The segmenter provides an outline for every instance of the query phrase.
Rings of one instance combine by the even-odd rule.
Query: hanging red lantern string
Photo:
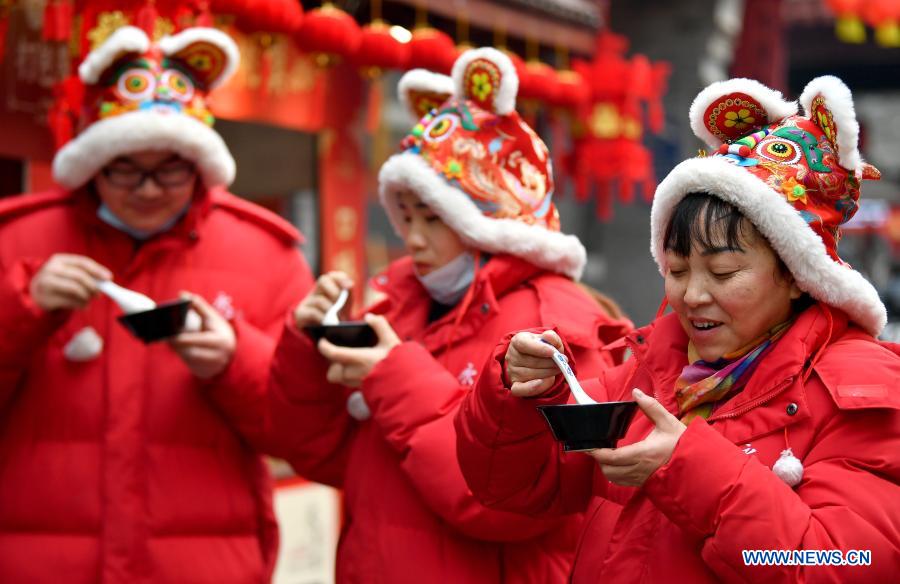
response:
[[[360,41],[360,28],[352,16],[330,3],[326,3],[319,8],[312,10],[304,16],[303,21],[296,33],[297,42],[301,49],[314,55],[318,66],[328,66],[334,64],[340,60],[345,60],[353,56],[357,51]]]

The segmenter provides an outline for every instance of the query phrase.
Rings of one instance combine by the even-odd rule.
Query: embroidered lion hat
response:
[[[676,166],[658,187],[651,213],[651,250],[661,272],[665,274],[664,234],[676,205],[689,193],[702,192],[716,196],[736,206],[767,239],[794,277],[799,287],[817,300],[843,310],[855,322],[876,336],[886,324],[886,311],[873,285],[837,255],[842,226],[858,211],[861,179],[879,179],[878,170],[862,161],[858,148],[859,131],[850,90],[837,77],[825,76],[810,81],[799,99],[804,112],[800,113],[796,102],[785,101],[780,93],[750,79],[734,79],[713,84],[698,94],[689,112],[692,131],[714,149],[712,155],[689,159]]]
[[[492,48],[470,49],[456,60],[450,78],[418,69],[408,72],[399,83],[400,100],[420,119],[402,143],[400,153],[394,155],[382,166],[379,176],[380,197],[395,229],[400,232],[404,226],[394,198],[403,189],[412,189],[466,244],[490,253],[506,253],[520,257],[540,267],[578,279],[585,265],[586,251],[577,238],[560,232],[558,212],[552,201],[553,189],[552,164],[547,146],[514,110],[519,81],[513,65],[506,55]]]
[[[141,29],[129,26],[117,30],[99,47],[89,54],[79,68],[79,76],[85,87],[85,97],[77,136],[60,149],[53,161],[53,178],[64,187],[75,189],[89,182],[100,169],[118,156],[141,151],[170,150],[195,163],[207,187],[226,186],[234,180],[235,163],[224,141],[212,128],[214,119],[206,104],[206,97],[211,90],[225,82],[238,69],[239,53],[234,41],[222,31],[203,27],[189,28],[153,43]]]

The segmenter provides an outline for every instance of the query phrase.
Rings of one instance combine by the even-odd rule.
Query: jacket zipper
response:
[[[721,420],[734,418],[744,414],[772,400],[776,397],[785,392],[792,384],[797,376],[792,376],[767,394],[755,400],[736,410],[720,415],[716,415],[710,416],[707,421],[710,422]]]

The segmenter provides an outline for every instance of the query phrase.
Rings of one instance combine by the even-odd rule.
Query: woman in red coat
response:
[[[0,201],[0,581],[12,583],[170,583],[263,584],[270,580],[278,545],[268,469],[254,447],[265,447],[266,392],[269,366],[284,315],[310,289],[313,280],[297,248],[299,234],[286,221],[225,191],[236,166],[203,103],[206,93],[236,68],[237,47],[223,32],[195,27],[153,43],[140,29],[124,26],[87,57],[79,72],[86,86],[84,130],[55,156],[53,177],[64,189]],[[145,344],[118,322],[122,309],[98,291],[99,281],[110,280],[163,302],[187,290],[200,317],[199,330],[186,331],[166,342]]]
[[[715,155],[682,162],[659,186],[651,215],[652,249],[665,280],[666,297],[673,311],[625,339],[634,357],[583,386],[600,401],[635,399],[641,410],[616,449],[598,449],[587,455],[562,453],[533,414],[535,405],[567,402],[568,388],[548,373],[552,349],[532,332],[520,333],[500,345],[457,418],[461,467],[476,496],[495,508],[534,514],[541,519],[586,510],[586,522],[573,571],[573,582],[748,582],[882,582],[895,579],[900,567],[900,398],[896,386],[900,357],[874,338],[885,323],[885,310],[871,284],[837,257],[838,227],[858,209],[859,181],[877,173],[858,156],[856,123],[849,90],[835,77],[811,81],[802,95],[803,116],[778,93],[746,79],[712,85],[699,95],[691,110],[692,128],[715,149]],[[541,332],[543,339],[564,351],[565,334]]]
[[[576,238],[561,234],[552,194],[548,149],[514,111],[517,80],[509,59],[493,49],[470,50],[456,63],[453,80],[418,70],[406,75],[400,85],[402,99],[426,114],[404,143],[404,152],[391,158],[380,171],[381,199],[409,254],[373,280],[385,297],[364,316],[379,336],[375,348],[341,348],[323,340],[316,346],[301,328],[319,323],[342,289],[353,285],[342,273],[323,275],[284,331],[273,365],[271,418],[284,455],[303,476],[344,489],[344,527],[337,555],[338,582],[465,582],[471,584],[509,582],[560,583],[567,579],[580,517],[576,515],[536,521],[525,516],[486,509],[473,498],[458,468],[453,416],[479,375],[478,366],[506,331],[517,328],[553,326],[569,339],[585,373],[597,375],[613,362],[598,349],[627,331],[628,322],[611,320],[573,281],[584,267],[584,249]]]

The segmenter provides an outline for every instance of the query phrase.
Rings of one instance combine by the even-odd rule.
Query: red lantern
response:
[[[546,103],[553,103],[556,99],[559,89],[559,80],[555,70],[545,63],[535,60],[530,60],[524,64],[524,68],[519,75],[519,96],[525,99],[532,99]]]
[[[197,5],[198,18],[205,18],[204,13],[211,11],[215,14],[226,14],[235,16],[235,25],[242,30],[249,33],[262,32],[293,34],[300,28],[303,18],[303,12],[301,4],[295,0],[208,0],[208,9],[204,5],[207,0],[198,0]]]
[[[408,43],[403,43],[394,38],[390,33],[390,28],[384,21],[376,20],[361,28],[360,41],[358,49],[352,60],[355,65],[364,69],[384,70],[389,69],[402,69],[406,67],[409,60],[410,50]]]
[[[574,70],[567,69],[558,72],[558,87],[554,104],[556,106],[576,111],[587,102],[590,96],[590,90],[583,76]]]
[[[360,42],[360,28],[352,16],[331,4],[327,3],[321,7],[313,10],[306,14],[296,34],[297,41],[301,49],[315,55],[317,63],[323,66],[328,65],[339,59],[348,59],[356,53]]]
[[[624,55],[628,42],[623,36],[603,32],[597,39],[597,54],[591,63],[575,62],[574,67],[590,87],[590,97],[577,112],[576,124],[580,132],[574,135],[574,149],[566,164],[574,182],[578,200],[585,200],[594,192],[597,216],[602,220],[610,220],[612,213],[612,186],[616,184],[618,197],[624,203],[630,203],[639,192],[646,201],[651,199],[655,184],[651,153],[642,143],[645,116],[650,120],[651,126],[660,129],[663,121],[661,100],[669,70],[668,64],[652,63],[640,54],[629,61]],[[643,116],[644,105],[649,115]]]
[[[875,30],[875,40],[879,45],[887,47],[895,47],[900,46],[900,3],[896,0],[870,0],[861,6],[863,19]]]
[[[449,74],[456,59],[458,52],[453,40],[450,36],[436,29],[429,27],[421,27],[414,30],[409,45],[410,56],[409,61],[409,68],[424,68],[438,73]]]
[[[835,31],[836,36],[843,42],[856,44],[865,42],[866,36],[865,28],[859,15],[861,0],[827,0],[828,6],[836,16]]]

